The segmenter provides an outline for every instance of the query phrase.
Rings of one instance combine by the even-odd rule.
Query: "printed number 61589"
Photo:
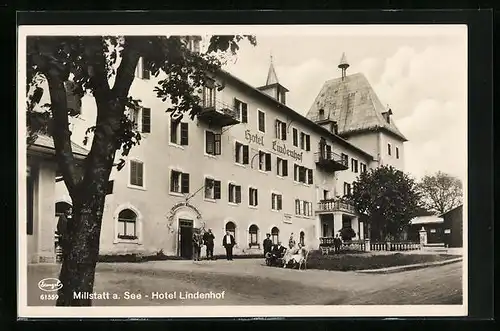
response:
[[[51,294],[40,294],[40,300],[57,300],[58,298],[58,294],[53,293]]]

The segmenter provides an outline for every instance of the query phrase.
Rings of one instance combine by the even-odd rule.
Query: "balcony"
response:
[[[217,100],[205,100],[202,104],[202,109],[198,116],[200,120],[223,127],[240,123],[239,118],[239,114],[234,106],[226,104],[222,101],[215,99]]]
[[[337,171],[350,169],[349,168],[347,159],[342,158],[342,156],[335,153],[331,151],[324,151],[315,153],[315,161],[318,167],[321,167],[329,171]]]
[[[356,210],[354,206],[351,202],[345,200],[337,199],[328,199],[326,200],[321,200],[318,204],[317,210],[316,211],[317,213],[332,212],[339,212],[337,211],[346,212],[352,214],[357,214]]]

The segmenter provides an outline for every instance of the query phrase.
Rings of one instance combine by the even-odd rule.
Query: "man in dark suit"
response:
[[[72,207],[68,207],[68,209],[59,217],[57,227],[57,233],[59,236],[59,247],[60,245],[62,251],[62,255],[65,256],[65,252],[66,254],[68,249],[67,249],[69,241],[67,228],[68,226],[68,222],[72,222]]]
[[[205,232],[203,237],[204,243],[206,246],[206,250],[207,260],[213,260],[213,256],[214,242],[215,237],[213,234],[211,229],[208,229],[208,232]]]
[[[228,261],[232,261],[233,259],[233,248],[235,244],[235,239],[233,235],[228,231],[227,231],[225,237],[224,235],[222,245],[225,247],[226,251],[226,257]]]
[[[266,254],[270,252],[272,252],[271,251],[273,244],[271,239],[270,238],[270,233],[266,234],[266,239],[264,239],[263,243],[264,257],[266,257]]]

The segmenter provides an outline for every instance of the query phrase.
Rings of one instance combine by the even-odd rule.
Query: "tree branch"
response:
[[[112,89],[112,94],[117,97],[121,101],[127,97],[132,83],[135,77],[135,70],[140,57],[139,44],[141,42],[141,38],[136,36],[126,36],[125,41],[124,48],[121,55],[122,59],[120,64],[117,70],[116,77],[114,85]]]

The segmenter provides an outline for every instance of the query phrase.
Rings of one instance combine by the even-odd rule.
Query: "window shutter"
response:
[[[294,164],[294,181],[298,181],[298,165]]]
[[[181,176],[181,192],[184,193],[189,193],[189,174],[187,173],[182,173]]]
[[[281,127],[281,131],[282,137],[281,138],[282,140],[286,140],[287,138],[286,123],[281,123],[282,129]]]
[[[283,172],[283,176],[288,176],[288,160],[283,160],[282,162]]]
[[[277,120],[275,122],[275,138],[279,138],[278,139],[280,138],[279,132],[280,126],[280,122],[281,121]]]
[[[271,198],[272,202],[271,200],[272,209],[274,210],[276,209],[276,205],[275,196],[277,196],[273,193],[271,194]]]
[[[142,79],[143,79],[147,80],[150,79],[150,72],[148,68],[148,61],[143,56],[142,61]]]
[[[145,133],[150,133],[151,131],[151,109],[149,108],[142,108],[142,132]]]
[[[241,186],[235,186],[236,203],[241,203]]]
[[[240,157],[240,150],[242,147],[242,146],[239,142],[235,142],[235,155],[234,153],[235,158],[235,162],[239,163],[241,162]]]
[[[310,151],[310,135],[307,135],[305,136],[306,140],[306,151]]]
[[[280,175],[280,168],[282,167],[283,161],[283,160],[278,157],[275,159],[277,160],[276,165],[276,174],[279,175]]]
[[[277,195],[277,208],[278,210],[282,210],[282,197],[281,195]]]
[[[181,145],[188,145],[188,123],[185,123],[181,122]]]
[[[293,128],[292,133],[292,141],[294,146],[297,147],[298,147],[298,130],[295,128]]]
[[[300,166],[299,169],[299,181],[301,182],[305,182],[306,180],[306,169],[304,167]]]
[[[137,179],[138,175],[137,174],[138,170],[137,169],[137,162],[133,161],[131,161],[130,164],[130,183],[133,185],[137,185]]]
[[[300,201],[297,199],[295,199],[295,213],[297,216],[300,212]]]
[[[259,205],[258,204],[258,193],[257,189],[254,189],[255,195],[255,199],[254,203],[255,201],[255,206]]]
[[[243,145],[243,164],[249,164],[249,146],[247,145]]]
[[[270,153],[266,153],[265,155],[266,169],[264,170],[268,171],[271,171],[271,155]]]
[[[114,180],[109,180],[108,183],[106,191],[106,195],[112,194],[113,192],[114,184]]]
[[[306,170],[308,171],[308,184],[313,184],[313,170],[311,169]]]
[[[213,133],[208,131],[206,131],[206,153],[209,154],[213,155],[214,153],[214,140],[215,138]]]
[[[242,103],[241,112],[241,122],[243,123],[247,123],[248,121],[248,107],[246,103]]]
[[[143,163],[137,163],[137,180],[138,186],[143,186]]]
[[[170,181],[170,192],[175,192],[174,179],[177,173],[176,172],[172,170],[171,172]]]
[[[214,155],[221,155],[221,134],[215,134],[214,137],[214,144],[215,142],[214,149]]]
[[[171,119],[170,124],[170,141],[177,144],[178,143],[177,138],[177,128],[179,123]]]
[[[214,181],[214,198],[216,199],[220,199],[221,197],[221,182],[219,181]]]
[[[262,112],[260,110],[258,114],[259,118],[259,129],[261,132],[265,132],[265,114]]]

